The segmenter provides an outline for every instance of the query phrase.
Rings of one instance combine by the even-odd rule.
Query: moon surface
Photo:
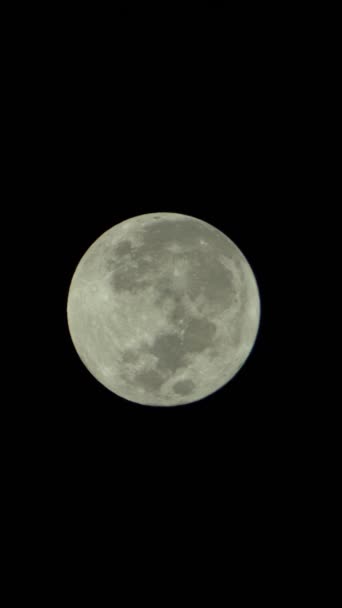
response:
[[[195,402],[215,392],[231,380],[245,362],[255,343],[260,321],[260,300],[258,287],[251,267],[239,248],[223,233],[205,221],[186,215],[162,212],[140,215],[119,223],[100,236],[83,255],[71,280],[67,305],[67,320],[72,341],[81,360],[94,377],[108,389],[123,398],[139,404],[157,406],[173,406]]]

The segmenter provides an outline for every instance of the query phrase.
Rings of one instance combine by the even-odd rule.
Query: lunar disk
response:
[[[260,301],[258,287],[251,267],[238,247],[222,232],[200,219],[180,214],[163,212],[147,214],[131,218],[109,229],[94,242],[82,257],[71,280],[67,305],[67,319],[72,341],[81,360],[94,377],[111,391],[127,400],[144,405],[173,406],[197,401],[215,392],[229,382],[245,362],[254,345],[260,321]]]

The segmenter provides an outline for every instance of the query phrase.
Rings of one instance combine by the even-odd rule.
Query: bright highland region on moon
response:
[[[239,248],[222,232],[205,222],[190,216],[165,212],[147,214],[131,218],[109,229],[92,244],[80,261],[72,278],[67,302],[67,318],[72,341],[81,360],[94,377],[112,392],[132,402],[148,405],[171,406],[197,401],[215,392],[229,381],[244,364],[253,347],[259,326],[260,312],[259,292],[252,269]]]

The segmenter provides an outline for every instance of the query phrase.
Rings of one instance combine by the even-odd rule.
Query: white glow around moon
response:
[[[130,401],[147,405],[173,406],[197,401],[213,393],[230,381],[247,359],[254,345],[260,321],[260,303],[258,287],[251,267],[238,247],[222,232],[205,222],[190,216],[163,212],[133,217],[113,227],[98,238],[83,255],[72,278],[67,302],[67,318],[72,341],[81,360],[94,377],[112,392]]]

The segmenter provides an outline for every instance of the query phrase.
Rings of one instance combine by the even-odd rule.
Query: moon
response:
[[[260,296],[254,273],[246,258],[230,238],[213,226],[198,218],[175,213],[162,212],[146,214],[130,218],[114,226],[100,236],[83,255],[72,277],[67,300],[67,321],[72,341],[80,359],[92,375],[105,387],[120,397],[138,404],[154,406],[176,406],[198,401],[217,391],[231,380],[246,361],[255,343],[260,321]]]

